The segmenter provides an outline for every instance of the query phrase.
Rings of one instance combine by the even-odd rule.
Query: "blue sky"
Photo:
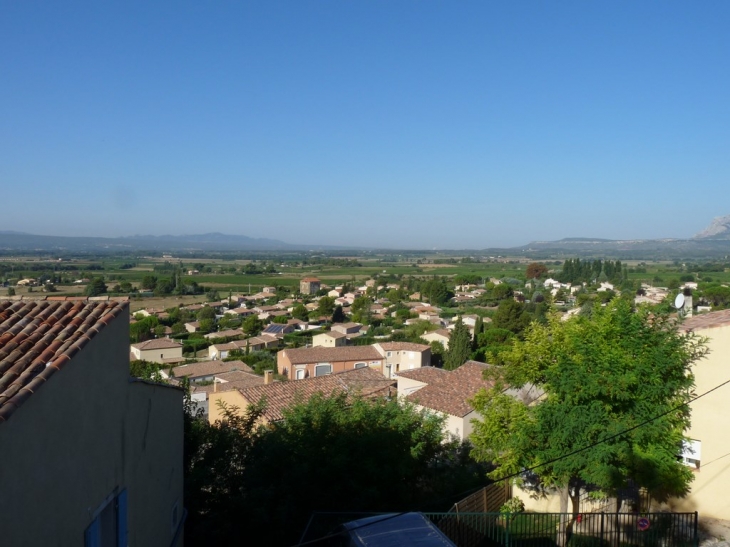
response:
[[[685,2],[446,2],[442,1],[280,2],[24,2],[0,2],[0,187],[5,203],[0,229],[59,235],[193,234],[215,231],[303,243],[409,248],[481,248],[581,236],[612,238],[688,237],[704,228],[714,216],[730,214],[730,2]]]

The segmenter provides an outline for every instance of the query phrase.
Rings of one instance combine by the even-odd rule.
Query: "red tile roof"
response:
[[[203,386],[192,383],[190,387],[193,393],[201,393],[199,392],[209,393],[231,391],[264,384],[264,377],[251,373],[240,371],[233,371],[214,375],[216,379],[225,381],[221,382],[217,381],[213,384]]]
[[[93,300],[84,298],[43,300],[0,300],[0,422],[7,420],[11,414],[56,372],[62,369],[81,348],[127,307],[126,302],[106,298]]]
[[[386,351],[409,351],[420,352],[431,349],[429,345],[406,342],[387,342],[379,344],[382,349]]]
[[[409,370],[401,371],[396,374],[398,378],[402,377],[429,384],[433,384],[446,378],[450,374],[447,370],[430,366]]]
[[[293,381],[277,382],[271,384],[255,386],[239,390],[244,397],[251,403],[255,403],[264,398],[266,405],[264,416],[268,421],[277,421],[283,418],[283,410],[298,401],[305,401],[317,394],[327,395],[344,392],[348,394],[372,398],[388,396],[391,391],[395,395],[395,381],[387,379],[378,371],[365,367],[339,373]]]
[[[133,347],[143,351],[148,350],[152,350],[170,348],[179,348],[184,347],[180,343],[168,338],[161,338],[157,339],[154,339],[131,345]]]
[[[474,410],[467,401],[481,389],[491,387],[494,383],[483,379],[483,373],[490,365],[474,361],[467,361],[464,365],[438,378],[433,382],[405,397],[410,401],[427,408],[462,418]],[[415,370],[400,374],[400,375],[412,374]]]
[[[235,371],[253,372],[253,369],[243,362],[239,360],[229,361],[224,361],[216,360],[214,361],[199,362],[178,366],[173,369],[173,374],[175,378],[186,377],[193,378],[204,377],[213,375],[217,376],[220,374]]]
[[[679,328],[682,331],[694,331],[730,325],[730,309],[729,309],[701,314],[686,319],[680,323]]]
[[[377,350],[372,346],[348,346],[344,347],[322,347],[300,348],[282,350],[292,364],[306,364],[324,362],[359,361],[382,361],[383,358]]]

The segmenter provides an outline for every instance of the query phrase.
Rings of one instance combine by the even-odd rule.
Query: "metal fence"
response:
[[[446,513],[423,513],[459,547],[581,547],[585,546],[616,547],[642,546],[647,547],[698,547],[698,513],[592,513],[580,514],[575,520],[573,514],[549,513],[521,513],[515,514],[450,512]],[[378,513],[316,513],[312,517],[301,539],[302,542],[314,541],[330,534],[342,523],[374,515]],[[573,525],[565,527],[571,520]]]
[[[506,547],[603,546],[623,547],[634,546],[657,547],[696,547],[698,543],[697,525],[698,521],[697,513],[652,513],[644,514],[622,513],[603,513],[581,514],[574,520],[572,514],[550,513],[521,513],[509,515],[494,513],[451,513],[445,514],[427,513],[428,517],[459,547],[481,547],[502,546]],[[571,527],[566,525],[572,521]]]

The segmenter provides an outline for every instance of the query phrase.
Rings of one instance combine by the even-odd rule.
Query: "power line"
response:
[[[687,401],[651,418],[647,420],[606,438],[595,442],[589,445],[558,457],[552,460],[547,461],[525,469],[517,473],[514,473],[494,480],[494,484],[516,477],[522,474],[562,460],[595,447],[626,434],[663,417],[682,408],[730,383],[730,378],[728,380]]]
[[[730,383],[730,378],[728,380],[687,401],[651,418],[604,439],[595,442],[585,447],[573,451],[553,459],[522,470],[522,471],[493,480],[492,485],[521,475],[526,472],[532,471],[539,468],[562,460],[585,451],[619,437],[646,425],[682,408]],[[403,512],[387,516],[374,522],[370,522],[350,529],[347,531],[353,531],[406,514],[407,513]],[[297,547],[301,546],[314,544],[327,539],[339,536],[344,532],[334,533],[312,540],[296,544]],[[706,466],[729,455],[728,453],[704,465]]]
[[[728,456],[730,456],[730,452],[716,458],[715,459],[703,464],[701,464],[701,468],[705,468],[709,465]]]

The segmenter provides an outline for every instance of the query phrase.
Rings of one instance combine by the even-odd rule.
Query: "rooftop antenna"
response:
[[[674,302],[674,306],[677,310],[680,317],[685,315],[686,311],[684,310],[685,304],[685,297],[683,293],[679,293],[676,297]]]

